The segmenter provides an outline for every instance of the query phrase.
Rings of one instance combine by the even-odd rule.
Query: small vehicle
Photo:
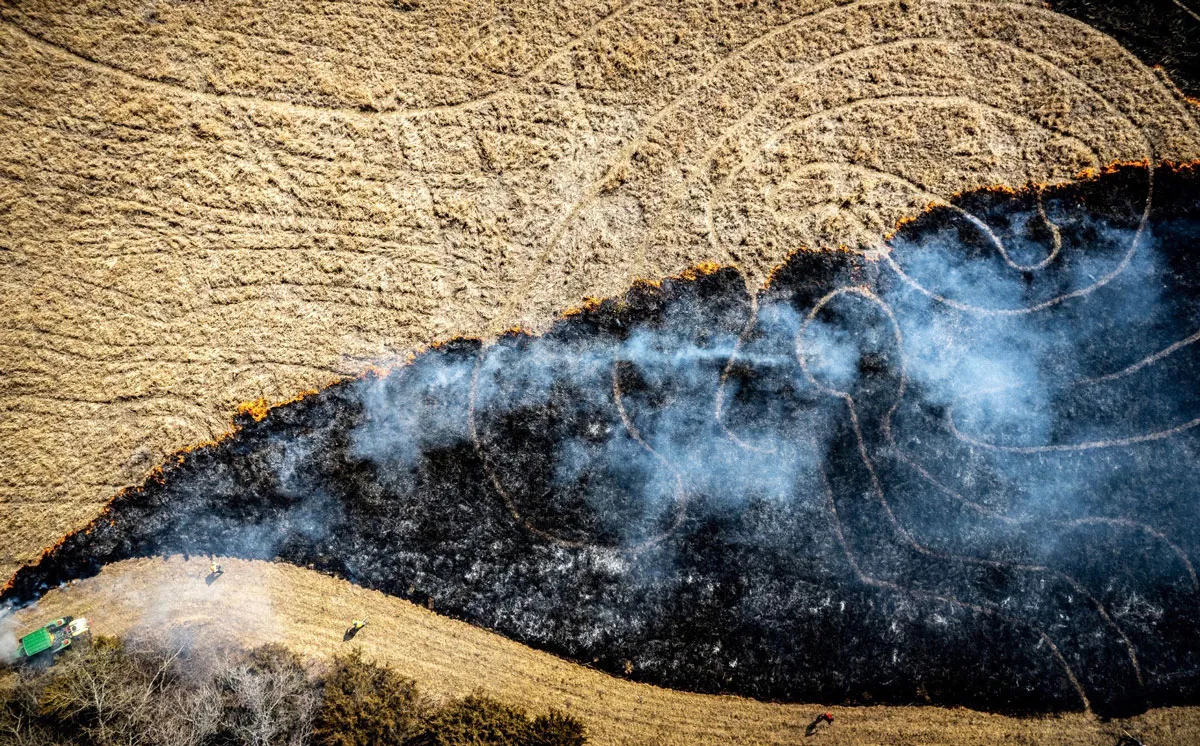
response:
[[[41,628],[22,637],[19,641],[21,657],[26,660],[38,658],[54,658],[60,652],[69,647],[76,638],[85,637],[90,640],[90,628],[87,618],[76,618],[68,616],[57,619]]]

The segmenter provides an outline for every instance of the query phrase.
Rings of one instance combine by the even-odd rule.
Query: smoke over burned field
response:
[[[254,419],[222,443],[188,453],[14,578],[4,597],[20,601],[120,558],[182,552],[284,559],[405,597],[540,648],[658,685],[784,700],[926,702],[1012,712],[1090,708],[1105,715],[1200,701],[1200,588],[1191,560],[1200,545],[1200,386],[1200,178],[1194,170],[1129,166],[1077,184],[1040,190],[972,192],[907,224],[877,254],[797,253],[756,296],[734,269],[706,269],[630,292],[563,318],[541,337],[512,332],[493,344],[455,339],[384,375],[343,383]]]

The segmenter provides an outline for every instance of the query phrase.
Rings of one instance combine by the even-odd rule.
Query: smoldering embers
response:
[[[997,710],[1093,709],[1112,715],[1160,704],[1198,701],[1200,641],[1195,621],[1200,592],[1191,562],[1200,540],[1197,441],[1200,304],[1200,181],[1190,170],[1128,168],[1084,184],[1015,195],[981,191],[903,228],[885,260],[844,254],[797,254],[753,303],[733,269],[634,288],[624,297],[560,321],[545,336],[508,335],[489,347],[459,339],[386,376],[345,383],[251,421],[226,443],[199,451],[116,501],[106,516],[18,575],[7,596],[32,599],[51,584],[130,556],[203,551],[288,560],[406,597],[541,648],[656,684],[779,699],[854,702],[930,702]],[[1152,177],[1154,198],[1148,219],[1142,219]]]

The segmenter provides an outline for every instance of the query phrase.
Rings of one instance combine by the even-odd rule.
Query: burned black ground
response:
[[[1072,16],[1111,36],[1149,66],[1161,66],[1184,92],[1191,97],[1200,97],[1200,44],[1195,43],[1200,31],[1200,5],[1193,0],[1049,0],[1046,5],[1057,12]]]
[[[930,703],[1019,712],[1091,708],[1106,715],[1200,700],[1199,586],[1190,560],[1200,548],[1198,429],[1200,418],[1200,180],[1192,169],[1130,167],[1078,184],[1041,191],[973,193],[906,225],[880,260],[847,253],[797,253],[755,300],[734,269],[648,285],[558,322],[545,336],[509,335],[491,345],[455,340],[384,376],[343,383],[241,425],[237,435],[166,466],[161,476],[117,498],[106,515],[17,575],[4,598],[31,601],[49,587],[127,557],[182,553],[283,559],[414,600],[543,649],[663,686],[785,700]]]

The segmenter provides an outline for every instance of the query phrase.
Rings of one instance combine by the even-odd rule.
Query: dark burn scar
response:
[[[168,553],[215,554],[289,561],[416,601],[542,649],[662,686],[782,700],[936,704],[1022,712],[1088,708],[1115,716],[1157,705],[1195,703],[1200,689],[1199,587],[1192,561],[1200,541],[1200,385],[1200,179],[1192,169],[1125,167],[1079,184],[1020,192],[980,191],[928,212],[899,230],[882,259],[843,253],[796,253],[755,298],[732,268],[647,284],[556,323],[544,336],[509,334],[490,345],[456,339],[385,375],[346,382],[241,424],[238,434],[165,467],[162,476],[118,497],[102,518],[17,574],[4,596],[18,602],[119,559]]]

